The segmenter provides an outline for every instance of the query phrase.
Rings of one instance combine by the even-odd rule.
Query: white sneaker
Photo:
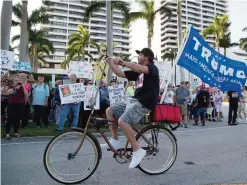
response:
[[[118,140],[112,139],[108,142],[110,142],[114,149],[118,150],[118,149],[122,148],[121,145],[120,141]],[[100,145],[102,149],[106,149],[110,148],[108,144],[106,143],[104,144],[102,144]]]
[[[245,122],[247,125],[247,118],[245,118],[246,121]]]
[[[142,160],[146,154],[146,151],[140,148],[138,151],[134,152],[133,151],[131,163],[130,164],[129,169],[132,169],[139,165]]]
[[[238,123],[242,122],[241,121],[241,119],[239,118],[235,121]]]

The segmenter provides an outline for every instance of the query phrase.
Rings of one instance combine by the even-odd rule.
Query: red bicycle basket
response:
[[[162,104],[157,104],[152,114],[152,119],[154,122],[158,122],[163,121],[173,123],[179,123],[181,122],[180,107],[170,105]]]

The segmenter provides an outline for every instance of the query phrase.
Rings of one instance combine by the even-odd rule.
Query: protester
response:
[[[8,90],[7,92],[9,96],[8,97],[8,119],[6,127],[6,139],[10,139],[10,137],[9,133],[13,124],[14,129],[14,133],[15,137],[19,137],[21,136],[19,133],[19,128],[21,119],[21,115],[23,111],[25,104],[25,99],[28,95],[28,93],[21,82],[20,78],[16,77],[12,80],[14,81],[13,86],[9,86]]]
[[[37,128],[41,128],[41,118],[47,129],[48,125],[48,117],[46,108],[48,105],[48,99],[50,94],[49,87],[48,85],[44,83],[44,76],[41,74],[39,74],[38,77],[38,83],[32,85],[32,94],[33,98],[32,103],[34,110],[34,121],[36,122],[37,126]]]
[[[65,122],[70,111],[72,111],[73,117],[73,121],[71,125],[71,128],[76,128],[78,124],[79,113],[81,104],[81,102],[77,102],[75,103],[65,104],[60,106],[60,118],[59,123],[56,130],[59,131],[63,131]],[[70,80],[70,84],[75,84],[77,82],[77,78],[75,74],[71,74],[69,78]]]
[[[173,90],[172,89],[172,84],[168,84],[168,88],[165,96],[163,104],[164,103],[170,105],[175,105],[175,103],[176,99],[175,101],[176,96]]]
[[[242,112],[244,114],[245,122],[246,124],[247,122],[247,107],[246,109],[247,103],[247,92],[244,88],[244,86],[242,89],[241,96],[239,104],[238,115],[239,121],[238,119],[239,123],[241,118],[242,120],[242,114],[241,116]]]
[[[22,73],[18,76],[20,76],[21,83],[22,83],[24,88],[25,88],[28,93],[28,95],[25,99],[25,104],[22,116],[22,128],[26,128],[28,125],[28,121],[30,117],[30,109],[31,111],[30,102],[30,97],[32,89],[32,88],[31,84],[27,82],[27,74],[23,73]]]
[[[198,94],[196,98],[196,105],[195,105],[197,110],[196,113],[195,120],[195,124],[193,125],[197,126],[198,125],[199,115],[201,118],[202,126],[205,126],[205,121],[208,105],[209,107],[210,101],[210,95],[208,91],[206,90],[204,86],[202,86],[201,89]]]
[[[55,86],[54,99],[53,97],[54,101],[53,99],[55,110],[55,119],[56,125],[58,125],[60,121],[60,111],[61,101],[59,91],[59,85],[62,85],[62,80],[57,80],[55,84]]]
[[[218,123],[220,121],[221,123],[222,119],[221,121],[221,116],[220,112],[222,112],[223,95],[222,94],[220,90],[221,89],[218,89],[216,95],[214,97],[215,106],[216,110],[217,118]]]
[[[185,83],[186,82],[181,82],[181,84],[179,88],[177,88],[176,93],[176,97],[175,101],[176,105],[180,107],[182,119],[184,124],[184,127],[187,128],[187,113],[188,115],[187,106],[188,101],[190,98],[190,93],[188,89],[186,88]]]
[[[145,150],[139,147],[138,143],[135,138],[133,131],[129,124],[137,123],[149,112],[154,109],[158,102],[159,90],[159,72],[157,68],[154,64],[154,54],[149,48],[145,48],[140,51],[135,51],[139,54],[138,61],[139,64],[135,64],[128,62],[126,62],[119,58],[111,59],[108,60],[109,65],[117,76],[124,78],[126,78],[130,81],[136,81],[135,94],[133,98],[130,98],[126,101],[119,103],[114,104],[106,110],[107,120],[118,120],[118,125],[110,123],[109,124],[110,129],[113,137],[110,141],[115,149],[121,148],[120,143],[117,132],[119,125],[124,132],[128,140],[131,144],[133,156],[130,164],[129,169],[135,168],[141,161],[146,154]],[[118,65],[124,66],[130,69],[130,71],[121,71],[118,67]],[[106,147],[109,145],[105,144],[100,147]]]
[[[236,120],[237,116],[238,104],[239,100],[239,96],[238,92],[233,91],[229,91],[227,95],[228,96],[229,104],[229,108],[228,121],[228,125],[231,126],[237,125]]]
[[[1,122],[2,124],[5,123],[5,111],[8,105],[8,94],[7,92],[9,88],[9,86],[12,86],[12,81],[6,80],[2,82],[1,85]]]

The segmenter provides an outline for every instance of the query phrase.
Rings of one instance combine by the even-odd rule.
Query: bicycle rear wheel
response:
[[[156,175],[161,174],[169,170],[174,163],[176,159],[177,155],[177,144],[176,139],[172,132],[168,129],[162,126],[156,125],[151,125],[141,130],[140,134],[138,134],[136,138],[138,142],[140,147],[146,150],[147,154],[146,155],[139,165],[138,168],[143,172],[150,175]]]
[[[88,133],[86,134],[85,139],[79,151],[76,156],[72,155],[79,146],[80,141],[83,135],[83,131],[68,131],[57,136],[52,139],[47,146],[45,150],[43,160],[45,168],[47,172],[50,176],[52,178],[58,182],[66,184],[73,184],[81,182],[88,178],[94,173],[98,166],[101,155],[101,150],[98,142],[96,138],[92,134]]]

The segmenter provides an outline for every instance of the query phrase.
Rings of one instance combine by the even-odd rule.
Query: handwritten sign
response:
[[[9,69],[10,71],[12,64],[13,66],[14,60],[15,53],[10,51],[5,50],[1,50],[1,76],[4,76],[7,72]]]
[[[97,87],[91,86],[86,86],[86,96],[87,98],[84,102],[84,110],[92,110],[87,107],[90,105],[90,102],[87,100],[91,100],[90,99],[95,97],[97,89],[95,88]],[[96,105],[94,106],[95,110],[99,110],[100,108],[100,97],[99,92],[98,92],[96,100]]]
[[[69,75],[74,74],[78,77],[76,78],[83,78],[92,79],[93,68],[91,63],[87,62],[82,62],[72,61],[71,63],[70,61],[68,72]]]
[[[31,72],[32,68],[31,70],[31,66],[29,62],[14,61],[14,63],[11,69],[11,70],[20,71]]]
[[[81,102],[86,100],[86,88],[83,83],[75,83],[77,84],[73,84],[59,85],[59,91],[61,100],[61,104],[65,104]]]
[[[109,86],[108,88],[110,103],[111,105],[116,103],[121,102],[125,100],[125,92],[124,85],[122,84],[115,86]]]

